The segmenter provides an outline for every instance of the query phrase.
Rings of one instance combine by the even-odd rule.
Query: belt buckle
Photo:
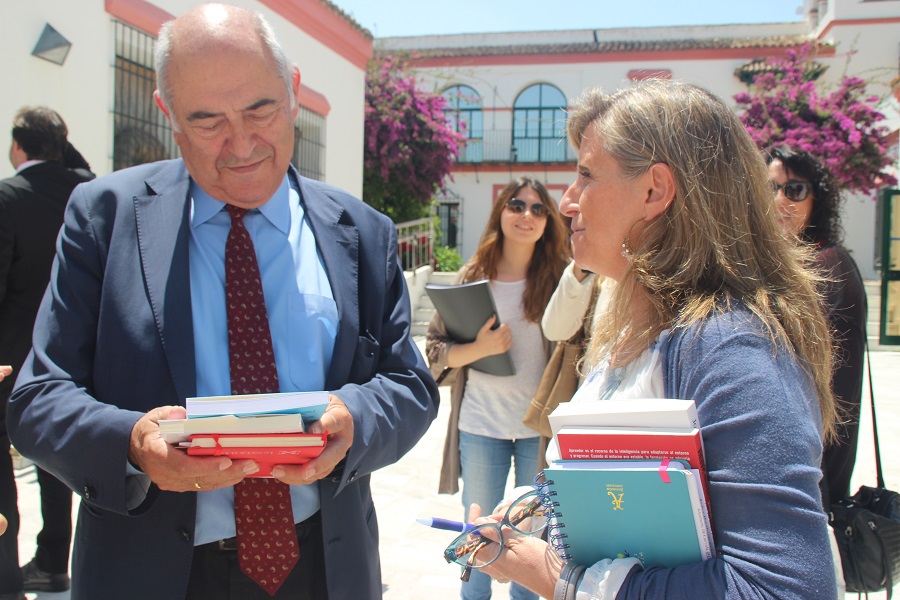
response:
[[[237,551],[237,546],[236,537],[231,537],[233,538],[223,539],[216,541],[219,550],[226,551]]]

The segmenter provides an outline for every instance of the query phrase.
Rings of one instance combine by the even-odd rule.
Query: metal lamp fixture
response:
[[[40,37],[32,52],[33,56],[44,59],[62,66],[72,45],[72,44],[47,22]]]

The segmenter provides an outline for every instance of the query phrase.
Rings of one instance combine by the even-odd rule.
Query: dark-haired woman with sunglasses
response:
[[[842,244],[843,232],[840,219],[841,197],[834,178],[821,161],[807,152],[778,146],[767,157],[770,177],[776,192],[775,201],[784,234],[816,247],[816,262],[828,277],[824,294],[827,313],[835,341],[833,388],[839,409],[836,439],[825,446],[822,462],[823,478],[821,484],[825,508],[849,494],[851,475],[855,464],[866,336],[867,302],[862,279],[856,264]]]
[[[501,325],[495,329],[493,316],[484,325],[472,343],[455,343],[447,334],[443,321],[436,315],[429,326],[426,351],[432,373],[437,378],[447,369],[451,370],[442,383],[451,385],[451,410],[439,488],[440,493],[457,493],[462,476],[462,499],[467,518],[471,504],[493,507],[503,499],[511,462],[515,460],[515,485],[529,485],[538,469],[539,436],[521,422],[538,385],[553,347],[541,332],[541,321],[545,308],[570,257],[569,241],[564,222],[555,202],[541,183],[531,177],[519,177],[507,185],[497,198],[477,249],[457,277],[457,283],[486,279],[490,281]],[[509,351],[517,374],[510,377],[500,377],[467,368],[475,360]],[[468,581],[462,584],[462,599],[467,600],[491,598],[491,578],[475,570]],[[509,596],[514,600],[532,599],[538,596],[513,583]]]

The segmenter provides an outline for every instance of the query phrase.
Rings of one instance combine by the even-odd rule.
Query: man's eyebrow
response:
[[[199,110],[201,111],[196,111],[187,115],[187,121],[192,122],[200,120],[214,118],[221,115],[221,113],[213,113],[205,111]]]
[[[200,120],[214,118],[222,115],[222,113],[215,113],[199,110],[191,113],[187,116],[187,121],[192,122]],[[265,107],[277,104],[277,100],[270,98],[264,98],[255,102],[243,109],[245,111],[253,111]]]
[[[249,111],[253,111],[264,107],[273,105],[277,104],[277,100],[270,98],[264,98],[250,105],[244,110]]]

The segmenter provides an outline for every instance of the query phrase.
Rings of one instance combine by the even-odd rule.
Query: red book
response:
[[[707,504],[709,498],[706,468],[700,428],[647,428],[572,426],[562,426],[556,436],[561,458],[565,460],[606,460],[623,459],[636,460],[643,459],[656,460],[669,459],[686,461],[690,467],[699,470]]]
[[[248,477],[270,477],[272,468],[277,465],[303,464],[320,455],[327,443],[327,432],[320,434],[305,434],[297,433],[275,434],[202,434],[192,435],[186,453],[195,456],[226,456],[232,459],[254,459],[261,469]]]

